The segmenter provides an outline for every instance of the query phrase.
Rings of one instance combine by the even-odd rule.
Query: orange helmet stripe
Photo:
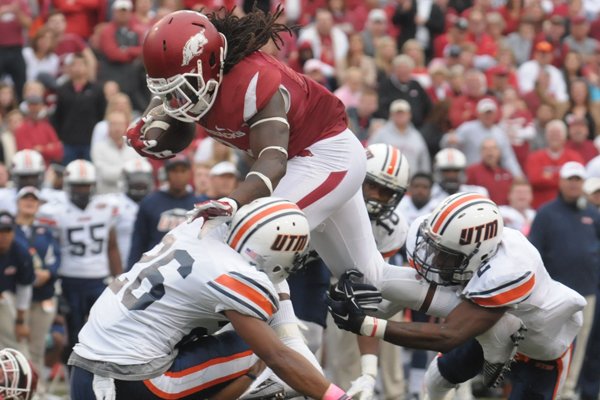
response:
[[[232,240],[230,245],[232,248],[237,250],[237,246],[240,240],[243,236],[255,223],[263,218],[276,213],[283,210],[294,210],[298,211],[299,209],[295,204],[286,203],[282,204],[276,204],[263,210],[256,214],[246,221],[238,228],[236,233]]]
[[[443,223],[450,214],[460,206],[472,200],[478,200],[483,199],[488,200],[487,198],[479,194],[473,194],[468,194],[462,197],[457,198],[450,203],[445,206],[445,210],[440,214],[435,223],[432,229],[432,232],[437,234],[439,230]]]

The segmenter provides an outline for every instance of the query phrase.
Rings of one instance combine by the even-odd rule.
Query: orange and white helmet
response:
[[[11,348],[0,349],[0,399],[7,400],[29,400],[33,395],[37,381],[35,372],[26,358],[21,352]]]
[[[34,186],[39,189],[41,187],[45,170],[45,164],[42,156],[38,151],[27,149],[16,152],[12,159],[11,170],[10,168],[11,178],[18,190],[24,186]]]
[[[273,283],[278,283],[284,280],[291,273],[302,267],[310,237],[310,231],[308,222],[303,212],[293,203],[276,197],[264,197],[256,200],[242,207],[235,213],[225,240],[230,246],[244,257],[248,262],[267,274]]]
[[[474,272],[488,261],[495,254],[502,239],[503,227],[503,220],[496,204],[488,198],[479,194],[461,192],[448,197],[422,222],[417,233],[417,239],[412,257],[416,269],[427,281],[445,285],[464,284],[470,280]]]
[[[133,200],[138,202],[154,189],[154,182],[153,169],[150,163],[145,158],[137,158],[126,162],[123,167],[122,179],[123,187],[123,192]]]
[[[87,206],[94,191],[97,177],[96,173],[96,169],[92,163],[86,160],[80,159],[71,162],[65,167],[64,182],[65,191],[72,202],[80,208],[83,209]]]
[[[404,195],[407,189],[409,181],[409,162],[399,149],[388,144],[381,143],[369,145],[366,150],[367,162],[367,167],[366,182],[385,188],[389,193],[389,200],[385,203],[375,199],[364,198],[370,219],[385,219],[392,213]]]
[[[460,186],[466,179],[464,172],[467,166],[466,158],[463,152],[454,148],[446,148],[439,151],[434,158],[434,179],[447,193],[452,194],[456,193],[460,188]],[[457,174],[449,174],[452,176],[448,176],[443,173],[446,171],[457,171]]]

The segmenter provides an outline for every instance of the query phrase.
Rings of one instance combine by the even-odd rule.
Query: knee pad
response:
[[[482,370],[484,360],[483,355],[483,351],[479,343],[475,339],[471,339],[466,343],[439,357],[438,358],[438,367],[441,374],[446,380],[454,384],[462,383],[476,376]]]

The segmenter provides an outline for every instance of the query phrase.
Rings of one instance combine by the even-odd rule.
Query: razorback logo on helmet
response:
[[[308,240],[308,235],[300,235],[282,234],[278,234],[270,248],[275,251],[303,251],[307,244]]]
[[[496,237],[498,234],[498,222],[499,221],[495,220],[490,222],[472,227],[462,229],[459,243],[462,245],[466,245],[470,244],[474,242],[476,243]]]
[[[188,39],[183,48],[183,55],[182,62],[181,66],[187,66],[191,61],[195,57],[202,54],[204,45],[208,44],[208,40],[204,33],[205,29],[203,27],[199,32]]]

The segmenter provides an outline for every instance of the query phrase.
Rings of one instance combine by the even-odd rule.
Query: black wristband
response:
[[[249,372],[248,372],[244,375],[248,377],[253,381],[255,381],[257,378],[257,376]]]
[[[21,325],[25,324],[25,320],[23,319],[16,319],[15,322],[16,325]]]

